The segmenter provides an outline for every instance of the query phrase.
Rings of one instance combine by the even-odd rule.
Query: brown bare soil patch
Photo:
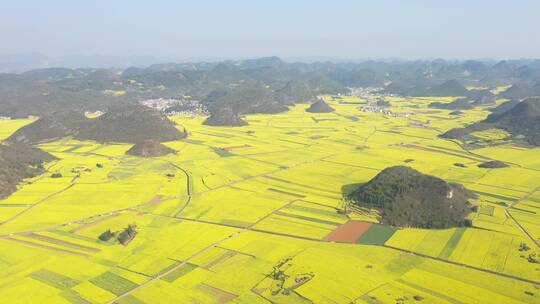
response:
[[[340,226],[335,230],[325,237],[324,240],[328,241],[344,243],[354,243],[359,238],[371,227],[372,223],[360,221],[350,221]]]

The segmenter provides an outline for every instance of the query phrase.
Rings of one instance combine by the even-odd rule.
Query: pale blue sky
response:
[[[92,0],[84,1],[36,0],[0,1],[0,54],[36,52],[51,56],[90,54],[113,55],[149,55],[182,60],[193,58],[240,58],[276,55],[284,57],[325,56],[350,59],[367,58],[488,58],[540,58],[540,0],[509,1],[485,0],[424,1],[420,0],[384,1],[341,0],[323,1],[309,0],[270,1],[216,0],[178,1]]]

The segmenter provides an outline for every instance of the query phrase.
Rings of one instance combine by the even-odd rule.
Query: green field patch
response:
[[[493,215],[495,208],[494,206],[484,205],[483,205],[479,207],[478,213],[484,215],[493,216]]]
[[[203,134],[208,136],[212,136],[224,138],[231,138],[235,136],[233,135],[221,133],[211,133],[198,131],[197,133]]]
[[[459,154],[459,155],[468,156],[468,157],[472,156],[476,158],[486,160],[490,160],[490,158],[480,155],[475,154],[473,155],[463,150],[460,150],[443,147],[432,145],[428,145],[428,147],[431,147],[435,149],[442,150],[450,152],[455,152]]]
[[[214,266],[222,262],[231,258],[237,254],[237,252],[233,251],[227,251],[225,253],[213,260],[209,263],[205,265],[205,268],[210,269]]]
[[[384,303],[380,301],[376,298],[368,295],[369,294],[364,294],[358,298],[366,303],[371,304],[384,304]]]
[[[233,299],[237,297],[238,296],[231,293],[225,291],[205,284],[202,284],[197,286],[197,290],[198,289],[207,294],[212,296],[216,301],[216,303],[228,303],[232,301]]]
[[[280,141],[296,144],[306,146],[308,146],[308,144],[304,143],[300,143],[295,141],[283,139],[279,139]]]
[[[216,147],[212,147],[212,150],[221,157],[228,157],[235,156],[235,154],[225,149]]]
[[[112,246],[112,244],[105,242],[100,241],[96,238],[93,238],[86,236],[74,233],[61,230],[53,230],[49,231],[49,232],[60,235],[66,237],[72,238],[78,240],[94,243],[107,246]]]
[[[435,291],[421,286],[401,279],[399,279],[395,281],[409,287],[413,288],[435,297],[446,301],[450,303],[457,304],[463,304],[462,302],[448,296],[444,294],[439,293]]]
[[[313,208],[304,206],[300,206],[293,204],[281,210],[285,211],[288,210],[293,210],[305,212],[310,213],[332,217],[338,219],[345,219],[346,217],[336,211],[324,210],[317,208]]]
[[[421,146],[408,144],[403,146],[405,147],[420,150],[443,154],[460,158],[463,158],[475,161],[481,161],[482,159],[478,157],[469,155],[465,153],[461,152],[456,153],[450,152],[447,150],[443,150],[438,147],[436,148],[432,148],[429,146]]]
[[[82,145],[82,144],[80,145],[74,145],[69,148],[62,151],[62,152],[66,153],[73,152],[78,149],[86,145]]]
[[[454,232],[441,252],[438,256],[438,258],[448,260],[457,246],[463,235],[465,231],[465,228],[456,228]]]
[[[268,188],[268,191],[270,191],[274,192],[291,196],[300,198],[304,198],[305,196],[300,194],[289,192],[272,188]]]
[[[61,274],[44,269],[39,270],[30,274],[31,279],[32,278],[48,285],[60,289],[66,289],[71,288],[79,284],[79,281],[63,275]]]
[[[59,294],[60,296],[68,301],[73,304],[89,304],[92,303],[88,301],[83,298],[80,294],[73,290],[69,289],[65,289]]]
[[[251,225],[253,223],[251,222],[244,221],[233,219],[224,219],[219,221],[219,223],[220,223],[236,227],[247,227]]]
[[[291,183],[290,181],[283,179],[271,176],[265,175],[261,177],[263,177],[264,178],[277,181],[287,183]]]
[[[336,226],[336,227],[341,226],[341,223],[339,223],[331,221],[305,216],[294,214],[283,212],[281,212],[277,211],[279,212],[274,212],[274,214],[282,216],[294,218],[317,223]]]
[[[0,207],[28,207],[34,205],[32,204],[20,204],[12,203],[10,204],[0,204]]]
[[[503,200],[514,202],[518,200],[519,199],[514,198],[510,198],[505,196],[493,194],[492,193],[488,193],[475,190],[472,190],[472,192],[478,195],[481,195],[498,199]]]
[[[343,117],[350,120],[351,121],[359,121],[359,118],[357,116],[347,115],[343,115]]]
[[[395,233],[397,229],[386,225],[378,224],[373,224],[355,243],[370,245],[383,245]]]
[[[181,141],[188,143],[197,145],[202,144],[205,142],[201,140],[188,139],[184,139]]]
[[[532,214],[536,214],[536,212],[529,210],[524,209],[516,207],[512,206],[514,207],[509,208],[512,210],[516,210],[515,211],[527,213]]]
[[[531,208],[540,209],[540,206],[538,206],[526,203],[520,203],[521,206],[527,206],[525,207]]]
[[[137,284],[129,280],[111,272],[106,272],[96,277],[88,280],[93,284],[116,295],[120,295],[125,293],[137,287]]]
[[[82,245],[50,237],[33,233],[29,233],[31,234],[26,235],[27,237],[44,242],[52,244],[54,244],[66,247],[77,250],[85,251],[86,252],[95,253],[100,251],[100,249],[92,247]]]
[[[396,131],[388,130],[377,130],[377,132],[381,132],[395,134],[404,136],[414,138],[416,138],[428,140],[432,140],[432,138],[425,137],[413,135],[408,134],[404,134],[400,132]],[[438,152],[442,152],[440,151],[435,151]]]
[[[120,304],[144,304],[146,303],[132,295],[128,295],[119,300],[115,301],[115,303]]]
[[[174,282],[174,281],[183,276],[194,270],[194,269],[198,268],[198,266],[193,264],[187,263],[182,266],[169,273],[161,278],[161,279],[170,283]]]

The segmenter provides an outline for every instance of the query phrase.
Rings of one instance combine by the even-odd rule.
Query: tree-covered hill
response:
[[[388,167],[382,171],[370,181],[360,186],[347,196],[358,207],[373,208],[379,210],[381,222],[392,226],[407,227],[432,228],[440,229],[468,225],[467,215],[471,212],[471,206],[467,201],[474,196],[460,184],[449,183],[437,177],[423,174],[409,167],[403,166]]]
[[[18,185],[23,179],[32,177],[40,174],[44,172],[43,163],[54,160],[55,157],[39,149],[26,144],[6,142],[0,144],[0,198],[7,196],[16,190]]]

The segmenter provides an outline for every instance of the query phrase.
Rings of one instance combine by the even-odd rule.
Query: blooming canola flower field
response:
[[[64,139],[43,143],[38,146],[59,159],[46,164],[45,174],[24,181],[16,192],[0,201],[0,298],[2,303],[117,303],[121,304],[164,303],[540,303],[540,264],[533,261],[540,258],[540,148],[523,147],[506,140],[502,130],[489,130],[479,135],[498,143],[468,151],[460,142],[442,139],[437,136],[450,129],[484,119],[490,113],[487,106],[466,110],[459,116],[448,115],[452,111],[427,108],[430,101],[450,102],[456,98],[413,98],[387,97],[394,115],[358,110],[366,101],[352,97],[326,97],[327,102],[337,111],[330,113],[306,113],[307,104],[299,104],[281,114],[245,116],[248,125],[240,127],[211,127],[202,124],[204,117],[187,115],[170,116],[180,129],[189,131],[185,140],[163,143],[178,153],[154,158],[141,158],[124,154],[132,145]],[[440,230],[389,227],[377,224],[377,215],[368,210],[343,211],[346,203],[342,197],[351,187],[368,181],[383,169],[396,165],[407,165],[421,172],[462,184],[477,194],[471,227]],[[350,221],[366,222],[364,234],[353,243],[326,237]],[[106,231],[121,231],[130,225],[137,226],[137,235],[125,245],[99,237]],[[0,135],[2,140],[32,120],[0,120]],[[510,167],[498,169],[478,168],[478,164],[490,160],[504,160]],[[61,178],[51,178],[53,173],[61,173]]]

